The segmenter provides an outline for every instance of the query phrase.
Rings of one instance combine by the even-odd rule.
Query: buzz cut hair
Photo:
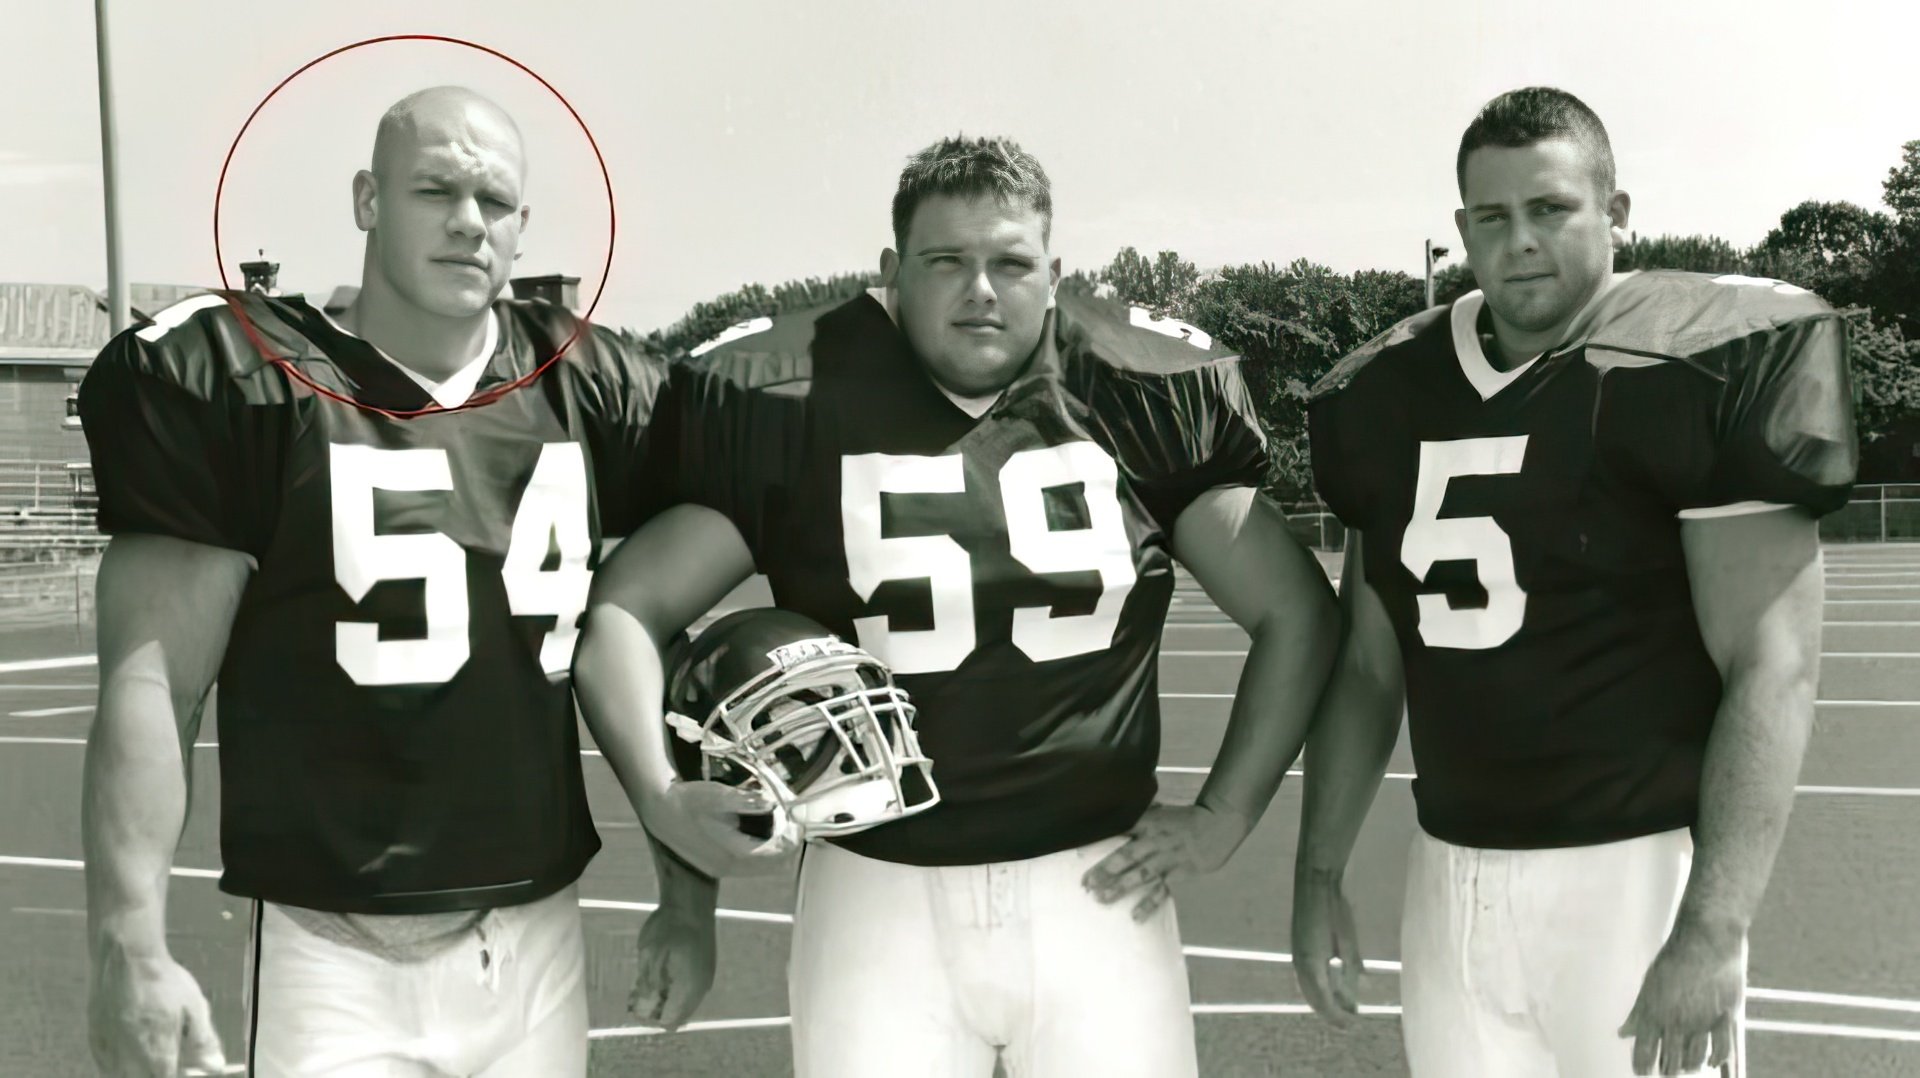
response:
[[[1050,181],[1038,160],[1010,139],[997,136],[971,138],[959,135],[940,140],[913,155],[902,171],[892,205],[892,224],[896,247],[904,256],[908,229],[919,204],[929,197],[946,196],[970,199],[989,195],[1007,206],[1026,206],[1041,216],[1043,242],[1049,242],[1052,216]]]
[[[1466,129],[1460,142],[1456,164],[1457,180],[1464,202],[1465,168],[1470,153],[1484,147],[1522,148],[1553,139],[1569,139],[1586,150],[1602,198],[1610,197],[1615,191],[1615,164],[1608,135],[1598,115],[1575,95],[1554,87],[1529,87],[1506,92],[1489,101]]]

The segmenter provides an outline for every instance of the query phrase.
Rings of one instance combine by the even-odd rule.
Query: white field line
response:
[[[1802,785],[1795,788],[1797,794],[1839,796],[1920,797],[1920,788],[1843,786],[1829,785]],[[84,746],[86,740],[79,738],[24,736],[0,736],[0,744]],[[1207,775],[1210,769],[1202,767],[1163,765],[1156,768],[1157,772],[1166,774]],[[1410,782],[1415,776],[1411,773],[1387,772],[1383,778]],[[197,742],[194,747],[204,751],[218,748],[216,742]],[[582,749],[581,756],[598,757],[602,755],[599,750]],[[1299,777],[1304,773],[1298,769],[1288,771],[1288,776]],[[623,823],[616,826],[633,826]]]
[[[1747,990],[1751,999],[1920,1015],[1920,1001],[1899,999],[1754,987]],[[1920,1031],[1876,1031],[1812,1023],[1772,1023],[1782,1032],[1920,1041]],[[1183,947],[1183,953],[1190,957],[1291,964],[1291,955],[1285,953],[1196,946]],[[1305,1013],[1305,1004],[1204,1004],[1193,1007],[1196,1014]],[[80,871],[85,865],[77,860],[0,855],[0,865],[49,868]],[[723,919],[791,925],[791,915],[764,911],[721,909],[716,914]],[[785,1024],[786,1018],[720,1020],[712,1023],[691,1023],[682,1030],[740,1028]],[[657,908],[657,903],[581,899],[581,908],[638,912],[648,912]],[[169,872],[175,877],[217,880],[219,871],[175,866]],[[624,1027],[595,1033],[602,1036],[640,1035],[659,1031],[651,1027]],[[1367,961],[1368,971],[1399,973],[1402,964],[1389,960]],[[1379,1008],[1377,1013],[1398,1013],[1399,1007]],[[1758,1022],[1749,1021],[1749,1028],[1767,1028]]]

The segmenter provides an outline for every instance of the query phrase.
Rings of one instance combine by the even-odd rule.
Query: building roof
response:
[[[57,354],[92,356],[111,338],[111,323],[103,294],[80,284],[0,283],[0,358],[10,359]],[[140,320],[187,297],[208,290],[202,286],[130,284],[129,297],[135,320]]]

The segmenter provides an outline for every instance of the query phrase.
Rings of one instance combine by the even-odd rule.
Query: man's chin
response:
[[[1542,333],[1560,324],[1573,311],[1570,305],[1552,302],[1546,297],[1532,297],[1527,301],[1517,303],[1505,302],[1489,294],[1487,304],[1501,320],[1514,329],[1528,333]]]
[[[489,311],[495,295],[479,289],[462,289],[454,292],[428,293],[418,305],[427,313],[450,319],[469,319]]]

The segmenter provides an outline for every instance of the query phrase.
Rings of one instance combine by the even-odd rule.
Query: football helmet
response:
[[[689,641],[677,643],[666,658],[666,716],[677,769],[683,778],[712,780],[764,792],[797,827],[802,838],[827,838],[848,835],[928,809],[939,801],[930,761],[921,751],[913,728],[914,706],[882,662],[800,614],[761,607],[726,614]]]

